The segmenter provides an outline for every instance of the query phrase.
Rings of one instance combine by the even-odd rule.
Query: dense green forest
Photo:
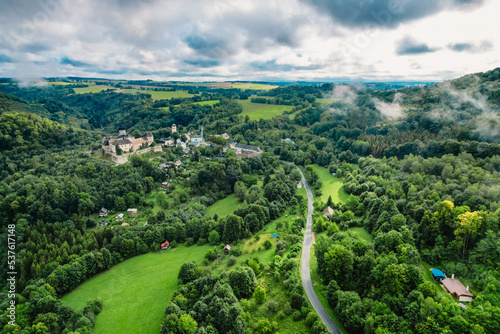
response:
[[[91,333],[96,319],[104,306],[100,300],[91,300],[83,310],[74,310],[58,299],[87,280],[132,257],[158,250],[161,243],[168,239],[173,247],[211,244],[215,248],[206,254],[203,267],[187,262],[180,270],[175,298],[167,305],[162,333],[275,333],[286,319],[306,323],[310,333],[322,333],[326,330],[307,302],[300,282],[299,262],[307,201],[296,188],[301,175],[284,160],[302,169],[317,198],[324,186],[310,165],[324,166],[341,180],[350,197],[346,203],[316,202],[314,258],[330,307],[349,333],[500,333],[500,271],[500,68],[433,85],[397,89],[379,90],[369,85],[286,86],[249,95],[248,91],[203,88],[194,97],[153,100],[149,94],[123,94],[111,91],[76,94],[73,86],[21,87],[12,81],[0,86],[0,216],[2,229],[0,251],[6,255],[9,230],[15,225],[17,273],[16,292],[16,326],[10,326],[7,292],[0,299],[2,333]],[[129,163],[116,166],[98,153],[103,135],[114,135],[122,123],[131,134],[152,131],[156,141],[172,135],[177,141],[189,131],[198,132],[203,124],[206,138],[213,139],[212,147],[193,148],[186,158],[181,147],[167,148],[157,155],[131,156]],[[223,244],[242,245],[270,223],[283,218],[285,239],[278,241],[270,262],[246,258],[244,265],[213,273],[210,265],[221,256]],[[460,278],[469,285],[476,298],[464,308],[425,276],[428,263]],[[128,226],[100,226],[96,214],[102,206],[117,212],[137,207],[145,219]],[[254,120],[240,115],[244,109],[239,102],[250,99],[250,103],[294,106],[292,110],[272,118]],[[241,160],[213,135],[227,133],[235,142],[261,147],[262,155]],[[264,303],[262,282],[279,286],[285,296],[283,304],[267,301],[265,307],[275,318],[269,321],[258,306]],[[209,214],[208,207],[234,194],[238,204],[227,216]],[[159,191],[167,177],[159,162],[182,160],[186,167],[169,169],[170,189]],[[351,232],[353,228],[363,228],[374,238],[372,243]],[[329,218],[322,217],[323,209],[329,205],[337,211]],[[1,265],[1,279],[7,278],[6,256]],[[178,124],[178,133],[172,133],[171,124]],[[217,100],[213,105],[197,102]]]

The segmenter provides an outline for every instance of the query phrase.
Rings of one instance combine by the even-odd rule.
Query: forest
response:
[[[308,198],[297,187],[301,168],[316,197],[314,223],[316,237],[312,255],[317,263],[318,283],[324,287],[327,305],[348,333],[500,333],[500,152],[500,68],[433,85],[394,89],[389,86],[331,84],[282,86],[268,91],[200,88],[195,97],[154,100],[147,94],[123,94],[110,91],[76,94],[73,86],[21,87],[11,80],[0,86],[0,251],[6,255],[9,226],[15,225],[17,247],[16,326],[9,325],[7,292],[0,299],[0,326],[2,333],[91,333],[105,304],[99,299],[90,300],[82,310],[72,309],[60,298],[97,275],[135,256],[159,251],[160,244],[169,239],[172,248],[212,245],[201,264],[186,261],[179,271],[177,287],[164,311],[161,333],[281,333],[283,323],[296,323],[312,333],[323,333],[327,330],[309,304],[301,285],[299,264]],[[180,147],[166,148],[158,155],[132,156],[128,163],[116,166],[99,153],[103,135],[115,135],[122,123],[131,134],[152,131],[157,142],[168,135],[177,140],[203,126],[206,138],[213,138],[212,146],[192,148],[187,158]],[[469,286],[475,298],[463,308],[429,277],[429,266],[458,277]],[[246,242],[258,242],[259,231],[275,223],[284,236],[275,243],[269,261],[237,254]],[[310,165],[316,165],[336,175],[349,197],[346,202],[320,201],[324,185]],[[292,110],[272,118],[254,120],[241,116],[243,106],[237,102],[249,99],[251,103],[294,106]],[[135,207],[142,213],[129,227],[110,220],[111,226],[101,226],[96,213],[103,207],[119,212]],[[261,147],[262,155],[241,159],[225,147],[227,143],[215,136],[226,132],[233,142]],[[210,206],[233,195],[237,204],[228,215],[208,214]],[[223,257],[223,246],[232,244],[237,265],[221,271],[215,264]],[[169,169],[170,189],[161,189],[168,176],[159,163],[180,160],[184,166]],[[271,285],[282,291],[283,299],[271,299]],[[2,258],[1,279],[7,278],[7,258]],[[321,216],[327,205],[336,211],[330,218]],[[367,232],[372,241],[353,233],[356,228]],[[171,124],[177,124],[179,132],[172,132]],[[218,100],[213,105],[197,103]],[[264,313],[274,314],[270,321]]]

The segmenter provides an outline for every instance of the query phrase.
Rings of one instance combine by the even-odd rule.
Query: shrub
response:
[[[204,245],[206,243],[206,239],[202,238],[199,239],[197,244],[200,246]]]
[[[268,240],[266,240],[263,245],[265,248],[266,249],[270,249],[272,247],[272,243]]]
[[[279,306],[277,302],[274,299],[270,299],[267,304],[267,309],[272,313],[276,313],[278,310]]]
[[[227,263],[227,267],[228,265],[229,267],[234,265],[235,263],[236,265],[237,260],[235,256],[231,255],[228,259]]]
[[[266,293],[265,289],[260,286],[258,286],[255,290],[253,294],[253,297],[258,304],[262,304],[266,298]]]
[[[187,239],[186,243],[189,247],[190,246],[194,245],[194,238],[191,237]]]
[[[299,311],[297,310],[293,312],[292,319],[295,321],[300,321],[302,318],[302,313]]]
[[[312,326],[316,320],[318,320],[319,317],[318,316],[315,312],[309,312],[306,317],[306,324],[308,327],[312,327]]]
[[[260,239],[260,235],[258,234],[257,233],[254,237],[256,241],[259,241]]]

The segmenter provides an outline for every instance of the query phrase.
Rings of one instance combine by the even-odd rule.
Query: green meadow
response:
[[[318,174],[319,178],[322,183],[322,195],[318,199],[326,203],[329,196],[332,196],[332,200],[336,203],[341,202],[346,202],[349,196],[344,189],[342,180],[339,179],[331,174],[328,169],[315,164],[313,167],[314,171]]]
[[[251,120],[270,119],[274,117],[282,115],[284,111],[291,111],[293,108],[293,106],[281,105],[276,105],[255,103],[251,103],[250,99],[246,100],[237,100],[243,107],[243,112],[239,115],[244,116],[249,116]]]
[[[195,102],[192,104],[204,105],[208,105],[212,106],[220,102],[219,100],[211,100],[209,101],[205,101]]]
[[[72,89],[74,90],[76,94],[95,93],[100,93],[98,92],[104,91],[108,89],[116,89],[115,87],[106,85],[89,85],[88,87],[74,88]]]
[[[135,94],[139,93],[146,94],[151,94],[152,99],[157,100],[163,99],[182,98],[186,98],[191,97],[196,95],[192,94],[191,94],[186,91],[158,91],[150,90],[130,89],[125,89],[121,90],[122,93],[131,94]]]
[[[163,254],[156,252],[134,257],[123,262],[87,281],[70,293],[63,297],[62,301],[81,311],[87,302],[98,297],[103,300],[103,310],[96,318],[94,333],[100,334],[125,333],[159,333],[165,309],[177,287],[177,276],[181,266],[185,261],[199,262],[203,259],[206,252],[211,246],[195,246],[187,247],[182,246],[162,252]]]
[[[233,213],[233,211],[240,207],[244,205],[236,198],[234,194],[231,194],[223,199],[219,200],[207,208],[207,214],[213,217],[216,213],[219,218],[225,217]]]

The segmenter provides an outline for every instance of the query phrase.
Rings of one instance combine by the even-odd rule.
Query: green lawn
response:
[[[315,164],[313,167],[314,171],[319,175],[319,179],[322,183],[322,196],[318,199],[326,203],[329,196],[332,196],[332,200],[336,203],[341,202],[345,203],[350,196],[345,192],[342,181],[336,177],[335,177],[329,172],[328,168],[321,167]]]
[[[353,232],[356,235],[369,244],[372,244],[373,242],[373,236],[363,227],[353,227],[348,229]]]
[[[74,83],[59,81],[49,81],[48,83],[51,85],[63,85],[63,86],[72,84]]]
[[[186,98],[190,97],[195,96],[194,94],[190,94],[186,91],[157,91],[151,90],[129,89],[124,89],[120,92],[130,94],[142,93],[145,94],[151,94],[152,99],[156,100],[163,99],[182,98]]]
[[[115,87],[106,85],[90,85],[87,87],[77,88],[73,88],[76,94],[94,93],[98,93],[105,90],[110,89],[116,89]]]
[[[234,212],[238,208],[244,204],[236,198],[234,194],[232,194],[223,199],[219,200],[207,208],[207,214],[213,217],[216,212],[219,218],[225,217]]]
[[[211,100],[209,101],[205,101],[195,102],[192,104],[204,105],[208,105],[212,106],[220,102],[219,100]]]
[[[437,296],[439,297],[446,296],[450,296],[449,294],[445,292],[438,282],[437,282],[433,279],[432,274],[430,270],[432,268],[436,268],[438,267],[433,267],[422,260],[420,260],[420,264],[419,267],[425,280],[430,282],[434,284],[437,288],[438,293]]]
[[[275,105],[255,103],[251,103],[250,99],[246,100],[237,100],[243,107],[243,112],[239,115],[244,116],[248,115],[251,120],[270,119],[274,117],[282,115],[284,111],[289,111],[293,109],[293,106],[281,105]]]
[[[166,306],[170,301],[177,286],[177,276],[182,264],[187,261],[200,262],[210,246],[192,246],[188,248],[181,246],[174,249],[168,250],[161,254],[157,252],[134,257],[119,264],[105,272],[87,281],[70,293],[64,296],[61,300],[80,311],[88,301],[100,297],[103,301],[103,310],[96,318],[94,333],[100,334],[121,333],[159,333]]]

